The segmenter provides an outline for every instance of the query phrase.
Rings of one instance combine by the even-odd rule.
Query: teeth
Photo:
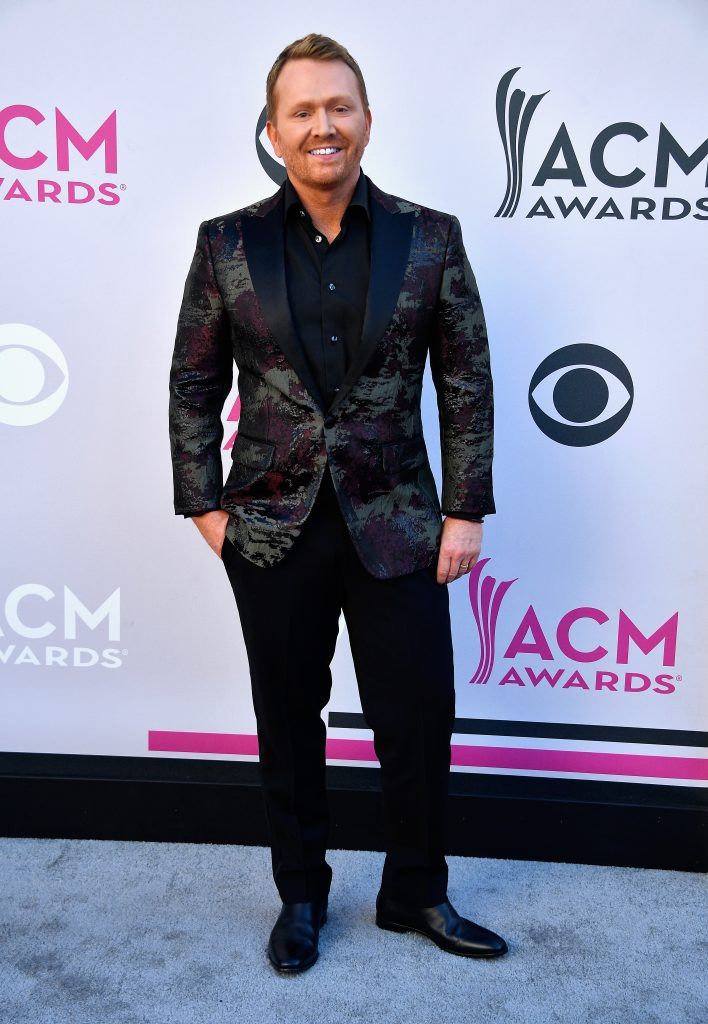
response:
[[[311,149],[310,153],[315,154],[326,154],[340,151],[338,147],[326,147],[318,149],[312,150]]]

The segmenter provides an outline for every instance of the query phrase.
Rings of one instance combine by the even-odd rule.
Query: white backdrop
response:
[[[708,727],[705,633],[706,549],[705,409],[707,236],[706,7],[698,0],[580,4],[503,2],[363,3],[339,16],[326,3],[256,5],[213,0],[162,5],[126,0],[116,10],[76,0],[0,4],[0,218],[3,242],[0,323],[0,427],[3,493],[0,616],[0,750],[253,760],[255,726],[244,646],[227,573],[190,522],[174,516],[167,422],[168,373],[179,306],[199,222],[269,195],[277,188],[259,162],[254,139],[269,67],[284,44],[314,30],[339,38],[361,63],[374,118],[363,170],[384,190],[459,216],[488,322],[496,403],[495,491],[499,513],[486,519],[482,570],[451,585],[459,732],[453,738],[454,770],[699,786],[708,776],[700,732]],[[361,711],[342,618],[329,713]],[[373,763],[367,732],[330,723],[330,764]],[[435,394],[428,371],[424,393],[424,429],[440,485]],[[502,133],[510,149],[511,180],[522,185],[514,216],[497,216],[508,184]],[[532,415],[529,389],[536,370],[548,358],[553,369],[532,395],[550,421]],[[236,425],[235,391],[224,407],[224,465]],[[530,115],[522,148],[512,126],[516,107]],[[516,67],[501,102],[501,132],[496,109],[499,82]]]

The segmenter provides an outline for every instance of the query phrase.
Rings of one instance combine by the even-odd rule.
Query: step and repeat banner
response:
[[[374,118],[362,169],[383,190],[458,216],[486,312],[495,387],[495,485],[498,513],[486,519],[482,557],[471,574],[450,585],[458,717],[452,750],[454,771],[699,787],[707,780],[708,664],[706,645],[706,414],[708,231],[707,7],[698,1],[593,3],[575,9],[549,0],[391,5],[364,0],[354,15],[334,14],[327,3],[254,5],[223,0],[155,5],[126,0],[115,10],[76,0],[55,5],[29,0],[0,4],[0,224],[1,228],[0,393],[2,571],[0,581],[0,750],[255,761],[257,748],[247,660],[235,603],[224,567],[190,521],[174,515],[168,427],[168,376],[179,308],[200,222],[274,194],[284,174],[264,131],[265,76],[283,45],[315,30],[346,45],[363,68]],[[327,718],[329,763],[377,766],[341,618]],[[423,395],[424,429],[439,488],[441,480],[436,397],[428,368]],[[241,411],[236,384],[223,409],[225,473]]]

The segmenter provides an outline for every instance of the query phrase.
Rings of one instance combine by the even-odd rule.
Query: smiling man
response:
[[[175,513],[190,517],[225,567],[235,598],[248,655],[274,878],[283,905],[269,937],[268,958],[282,972],[303,971],[317,960],[320,927],[325,923],[332,872],[326,858],[329,825],[325,786],[325,726],[320,713],[330,699],[332,661],[342,612],[346,621],[361,703],[381,768],[386,851],[376,909],[376,924],[394,932],[419,931],[445,950],[467,957],[497,957],[508,949],[503,937],[459,915],[446,896],[445,815],[455,703],[448,585],[468,572],[480,556],[483,515],[495,511],[492,489],[493,412],[492,383],[484,313],[456,217],[383,192],[359,166],[370,137],[372,117],[361,69],[345,48],[326,36],[311,34],[285,47],[267,75],[267,134],[288,175],[280,190],[265,200],[201,223],[180,312],[170,375],[170,427]],[[420,397],[428,355],[439,409],[443,500],[438,495],[423,436]],[[222,407],[232,387],[235,361],[242,409],[227,480],[221,475]]]

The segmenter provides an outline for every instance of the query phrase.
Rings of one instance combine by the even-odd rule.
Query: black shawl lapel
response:
[[[370,250],[370,278],[361,341],[340,388],[331,405],[330,411],[334,410],[343,400],[354,385],[366,366],[392,317],[399,299],[410,252],[414,218],[413,212],[399,212],[393,200],[383,193],[367,178],[370,188],[371,241]]]
[[[398,302],[410,251],[414,217],[413,212],[399,212],[396,202],[378,189],[367,177],[370,188],[371,242],[370,276],[361,342],[329,411],[335,410],[351,389],[369,361],[391,318]],[[243,244],[254,289],[268,327],[318,407],[323,411],[326,406],[295,330],[288,302],[285,272],[283,216],[284,186],[253,215],[242,217]]]
[[[241,217],[244,249],[252,282],[265,320],[270,330],[286,357],[318,407],[323,410],[325,404],[294,326],[288,300],[285,273],[283,210],[284,185],[265,206],[265,212],[259,211],[254,215]]]

